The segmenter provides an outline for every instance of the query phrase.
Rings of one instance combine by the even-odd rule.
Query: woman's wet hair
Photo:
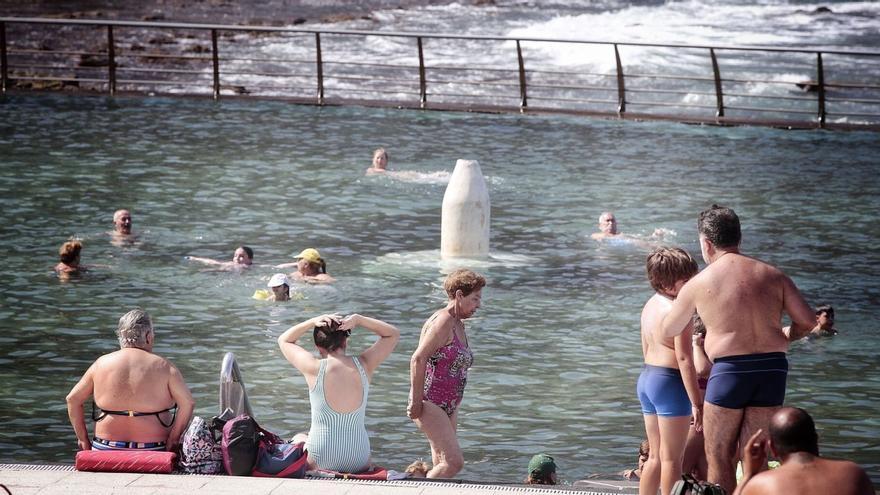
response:
[[[238,248],[243,249],[248,256],[249,259],[253,260],[254,256],[254,252],[253,249],[247,246],[241,245],[242,246],[238,246]]]
[[[457,291],[461,290],[463,295],[467,296],[474,292],[483,288],[486,284],[486,280],[482,275],[467,269],[458,269],[449,274],[445,280],[443,286],[447,294],[450,299],[454,298]]]
[[[713,204],[710,208],[701,212],[698,221],[698,233],[701,234],[717,248],[725,248],[736,247],[740,244],[741,236],[740,220],[736,214],[732,209]]]
[[[60,247],[59,252],[60,261],[65,264],[69,264],[77,261],[80,255],[82,244],[79,240],[74,239],[66,242]]]
[[[659,293],[663,293],[673,288],[678,281],[688,280],[698,272],[697,262],[687,252],[680,248],[660,247],[653,250],[648,256],[646,262],[646,269],[649,281],[653,289]]]
[[[315,345],[329,352],[345,347],[346,342],[351,333],[351,330],[338,330],[341,322],[336,320],[332,320],[327,324],[322,324],[314,327],[313,336]]]

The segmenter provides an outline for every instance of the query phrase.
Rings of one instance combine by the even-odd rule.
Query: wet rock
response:
[[[165,20],[165,15],[161,13],[158,13],[150,15],[144,16],[142,18],[143,21],[151,22],[156,21],[160,21]]]
[[[137,43],[132,43],[132,44],[129,48],[130,51],[135,52],[145,51],[145,47],[144,46]]]
[[[177,43],[176,39],[170,35],[166,35],[164,36],[158,36],[150,39],[147,43],[154,45],[168,45]]]
[[[194,53],[199,54],[206,53],[210,53],[211,49],[205,46],[199,45],[194,45],[184,49],[184,53]]]
[[[475,0],[473,5],[480,6],[495,6],[497,5],[496,0]]]
[[[104,67],[108,66],[108,60],[106,56],[102,55],[81,55],[80,60],[78,64],[81,67]]]
[[[804,81],[806,82],[796,83],[797,87],[805,92],[811,93],[814,92],[818,92],[819,86],[816,82],[808,81]]]
[[[823,6],[819,6],[811,13],[816,14],[833,13],[833,12],[830,8]]]
[[[298,18],[294,18],[292,22],[292,25],[299,25],[303,24],[307,22],[307,19],[302,17],[296,17]]]

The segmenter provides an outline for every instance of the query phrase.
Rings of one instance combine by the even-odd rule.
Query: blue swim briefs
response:
[[[690,416],[692,412],[691,403],[684,386],[680,371],[673,368],[660,367],[646,364],[638,380],[637,387],[637,394],[641,404],[643,414],[674,417],[681,416]]]
[[[711,371],[706,391],[705,400],[711,404],[730,409],[742,409],[746,407],[768,407],[781,406],[784,401],[788,364],[786,354],[782,352],[731,356],[716,358]]]

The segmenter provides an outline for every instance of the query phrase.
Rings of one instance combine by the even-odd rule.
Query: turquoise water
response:
[[[280,355],[274,339],[289,326],[321,312],[358,312],[387,320],[402,329],[401,343],[375,376],[367,414],[375,461],[397,470],[429,452],[427,442],[405,416],[409,362],[423,320],[444,303],[440,283],[450,265],[439,263],[439,224],[445,175],[459,158],[480,160],[492,198],[492,260],[472,264],[490,279],[480,311],[467,325],[476,359],[460,415],[460,437],[467,461],[462,478],[519,481],[531,454],[541,449],[555,455],[565,481],[633,467],[644,431],[634,387],[640,369],[639,314],[651,291],[642,271],[647,249],[632,245],[602,245],[589,239],[601,210],[614,209],[622,231],[644,237],[657,228],[669,229],[668,241],[699,255],[695,229],[696,214],[714,201],[735,208],[744,222],[744,251],[778,265],[795,279],[812,305],[830,301],[836,307],[840,337],[793,345],[787,402],[810,410],[818,422],[823,453],[857,460],[880,480],[880,373],[875,363],[880,295],[880,226],[875,222],[880,190],[876,175],[880,138],[870,133],[794,132],[752,128],[722,128],[566,118],[292,106],[280,102],[16,95],[0,99],[0,238],[6,247],[7,270],[0,276],[0,460],[71,462],[76,445],[63,398],[94,358],[115,348],[115,320],[128,309],[141,305],[155,317],[157,352],[179,365],[197,400],[197,415],[216,415],[218,372],[223,353],[236,352],[259,421],[268,428],[286,436],[309,427],[308,396],[304,380]],[[328,287],[296,286],[303,299],[281,305],[250,299],[274,271],[269,265],[284,262],[307,246],[320,248],[337,283]],[[83,263],[104,265],[86,276],[61,284],[51,271],[60,244],[73,234],[84,239]],[[182,259],[186,254],[228,259],[242,242],[255,248],[257,267],[241,275],[207,271]],[[130,207],[141,244],[115,248],[106,236],[114,209]],[[388,148],[391,169],[421,172],[415,179],[363,176],[374,147]],[[364,348],[370,337],[355,331],[351,348]]]

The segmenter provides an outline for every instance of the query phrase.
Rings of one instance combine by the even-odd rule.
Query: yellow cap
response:
[[[311,248],[307,248],[298,255],[293,258],[298,259],[303,259],[309,262],[314,263],[321,263],[322,259],[317,249]]]

